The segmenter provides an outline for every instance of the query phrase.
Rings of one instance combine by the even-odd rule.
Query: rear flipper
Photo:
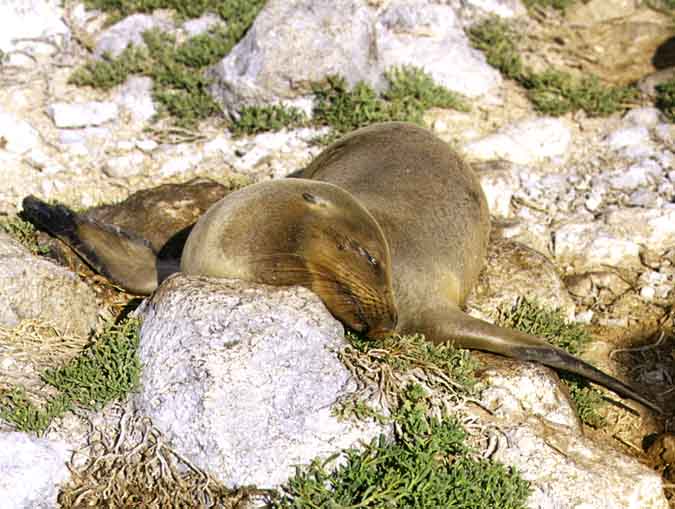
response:
[[[471,317],[458,309],[425,314],[420,323],[432,326],[419,332],[425,332],[427,338],[436,343],[453,342],[460,347],[481,350],[527,361],[534,361],[558,369],[574,373],[611,390],[623,397],[637,401],[662,416],[663,411],[659,405],[641,395],[633,388],[617,379],[606,374],[586,362],[543,340],[515,330],[505,328]]]
[[[23,215],[38,228],[45,230],[67,244],[83,258],[92,268],[131,293],[142,294],[149,294],[157,287],[158,283],[169,274],[178,270],[178,264],[170,261],[159,261],[155,252],[148,241],[132,233],[113,225],[101,223],[82,215],[77,214],[62,205],[50,205],[32,196],[23,199]]]

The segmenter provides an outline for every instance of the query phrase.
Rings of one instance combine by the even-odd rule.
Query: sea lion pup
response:
[[[540,363],[578,374],[661,413],[660,408],[627,385],[541,339],[472,318],[461,309],[484,264],[490,228],[489,215],[483,191],[471,168],[442,141],[426,130],[408,123],[385,123],[362,128],[342,138],[320,153],[308,167],[292,176],[301,177],[256,184],[230,194],[203,214],[189,235],[181,261],[181,269],[188,273],[225,277],[238,277],[263,283],[305,285],[316,292],[330,311],[348,326],[377,338],[388,332],[411,333],[420,332],[436,344],[445,342]],[[107,233],[102,240],[90,229],[76,230],[75,241],[106,252],[103,267],[110,273],[106,260],[113,258],[118,284],[124,277],[124,265],[128,263],[136,274],[153,273],[135,286],[148,293],[158,281],[158,264],[137,236],[119,233],[117,242]]]

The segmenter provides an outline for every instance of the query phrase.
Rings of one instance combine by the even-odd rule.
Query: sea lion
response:
[[[318,155],[307,168],[291,175],[296,178],[253,185],[230,194],[201,216],[188,237],[182,257],[181,269],[187,273],[240,278],[271,284],[299,284],[313,289],[324,300],[328,309],[348,326],[375,338],[391,332],[422,333],[434,343],[452,342],[458,346],[496,353],[523,360],[534,361],[584,376],[661,414],[660,407],[627,385],[541,339],[475,319],[461,309],[484,264],[490,230],[490,219],[483,190],[471,168],[442,141],[425,129],[408,123],[390,122],[362,128],[341,138]],[[128,262],[141,282],[131,286],[149,292],[167,269],[149,256],[139,257],[135,250],[144,248],[136,235],[119,235],[119,244],[99,241],[89,229],[77,230],[78,242],[89,244],[102,260],[115,259],[115,270],[106,269],[120,284],[125,277],[124,264]],[[32,198],[23,206],[27,217],[36,216],[35,209],[45,208]],[[153,275],[143,277],[139,262]]]

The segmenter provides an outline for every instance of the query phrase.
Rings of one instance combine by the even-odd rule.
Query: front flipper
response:
[[[580,375],[613,391],[619,395],[636,401],[662,415],[663,411],[660,406],[639,394],[635,389],[615,378],[608,375],[584,361],[541,339],[516,330],[500,327],[470,316],[458,309],[449,309],[438,312],[427,312],[419,322],[422,326],[417,328],[419,332],[424,333],[427,338],[435,343],[453,343],[459,347],[490,352],[521,360],[538,362],[551,367]]]
[[[92,268],[131,293],[142,294],[149,294],[157,287],[158,283],[169,274],[178,270],[178,264],[170,261],[159,261],[155,252],[146,240],[132,233],[110,224],[101,223],[78,214],[61,205],[50,205],[32,196],[23,199],[23,215],[37,227],[47,231],[67,244],[83,258]]]

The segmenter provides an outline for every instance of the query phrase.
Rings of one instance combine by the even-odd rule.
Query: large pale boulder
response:
[[[356,388],[349,372],[338,359],[337,353],[345,344],[343,328],[328,312],[318,298],[307,289],[269,287],[242,282],[175,275],[166,281],[144,307],[139,356],[143,365],[142,388],[135,400],[140,412],[149,416],[171,441],[176,450],[229,485],[255,484],[259,487],[276,487],[293,474],[295,465],[307,463],[317,456],[325,457],[377,435],[383,428],[374,424],[341,421],[331,412],[335,402]]]

